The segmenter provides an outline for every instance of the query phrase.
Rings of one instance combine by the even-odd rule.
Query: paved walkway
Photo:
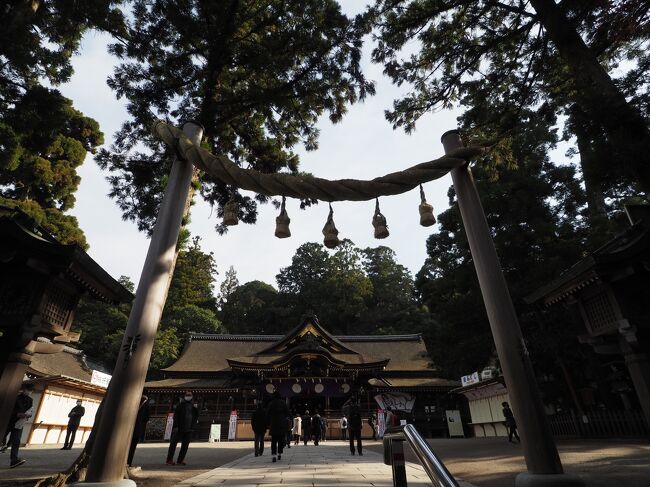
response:
[[[285,450],[280,461],[271,463],[270,449],[266,448],[263,456],[257,457],[251,454],[182,482],[178,487],[207,486],[260,486],[264,487],[281,486],[312,486],[363,487],[367,486],[392,487],[392,471],[390,466],[384,465],[382,455],[366,450],[363,456],[351,456],[348,446],[342,443],[334,444],[325,443],[318,446],[308,445],[299,445]],[[408,486],[432,486],[425,471],[418,465],[407,463]]]

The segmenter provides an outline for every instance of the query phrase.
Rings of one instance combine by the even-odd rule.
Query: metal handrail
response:
[[[438,487],[460,487],[457,482],[447,469],[444,464],[436,455],[428,444],[417,431],[413,425],[408,424],[406,425],[389,428],[384,434],[384,462],[388,465],[392,465],[393,459],[393,441],[402,442],[406,440],[413,451],[434,485]]]

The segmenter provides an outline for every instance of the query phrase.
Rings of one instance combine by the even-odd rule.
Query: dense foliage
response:
[[[0,9],[4,25],[0,31],[0,202],[23,210],[64,243],[75,243],[87,248],[85,237],[74,217],[65,214],[75,203],[74,193],[81,182],[76,169],[84,162],[87,152],[92,152],[103,143],[103,135],[97,122],[74,109],[70,100],[62,96],[59,91],[43,86],[45,81],[54,86],[69,80],[72,73],[71,56],[78,51],[83,34],[91,28],[119,31],[123,16],[116,7],[121,1],[103,0],[92,2],[70,2],[58,0],[49,2],[30,1],[7,2]]]
[[[226,155],[238,164],[265,172],[298,171],[298,157],[291,149],[301,141],[309,150],[317,147],[318,133],[315,125],[319,116],[327,114],[334,123],[341,119],[348,105],[374,91],[372,83],[366,81],[359,67],[361,40],[351,21],[341,13],[338,3],[332,0],[273,1],[233,0],[219,2],[154,0],[132,0],[133,16],[128,25],[128,34],[110,49],[122,62],[108,82],[118,96],[127,98],[130,117],[117,134],[112,149],[102,151],[98,159],[101,167],[111,172],[112,197],[116,199],[125,217],[137,221],[140,230],[150,230],[162,194],[169,165],[164,163],[164,147],[149,134],[153,119],[161,118],[177,125],[191,119],[197,120],[205,127],[205,143],[214,153]],[[207,175],[203,175],[200,193],[207,201],[216,206],[218,215],[222,215],[224,205],[231,197],[239,200],[241,221],[255,223],[257,203],[267,201],[265,196],[246,197]],[[138,144],[144,144],[148,149],[145,154]],[[226,231],[220,224],[217,230]]]
[[[524,110],[537,111],[537,120],[545,120],[550,130],[560,116],[569,116],[574,123],[567,124],[568,135],[582,138],[581,143],[602,157],[582,160],[584,177],[594,177],[587,189],[599,193],[610,187],[614,177],[622,178],[629,184],[637,184],[646,191],[650,190],[650,132],[647,119],[650,6],[642,0],[597,2],[532,0],[525,2],[518,0],[495,1],[377,0],[365,15],[369,27],[376,27],[376,43],[372,60],[384,65],[386,74],[397,84],[407,83],[413,88],[386,113],[392,124],[412,130],[420,116],[427,112],[459,103],[482,114],[467,127],[476,135],[503,136],[507,134],[518,135],[524,128],[520,116]],[[414,37],[418,41],[415,47],[410,42]]]

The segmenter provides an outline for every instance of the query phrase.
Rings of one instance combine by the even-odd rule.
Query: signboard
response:
[[[385,410],[389,408],[399,411],[411,412],[415,401],[415,396],[407,393],[391,392],[389,393],[380,393],[374,397],[380,408]]]
[[[463,427],[459,410],[446,410],[445,412],[447,424],[448,426],[449,436],[453,437],[457,436],[464,437]]]
[[[171,437],[173,425],[174,413],[168,413],[166,423],[164,435],[163,439],[168,441]]]
[[[237,410],[232,410],[230,416],[229,425],[228,436],[228,440],[235,440],[236,436],[237,425],[237,421],[238,415]]]
[[[462,387],[464,387],[480,382],[480,378],[478,372],[475,372],[470,375],[462,376],[461,379]]]
[[[91,383],[92,384],[98,385],[102,387],[107,388],[112,376],[108,374],[101,372],[97,370],[92,370]]]
[[[221,424],[211,424],[209,436],[209,442],[220,442],[221,440]]]
[[[379,438],[383,438],[386,427],[385,422],[385,411],[382,409],[378,409],[377,412],[377,434]]]

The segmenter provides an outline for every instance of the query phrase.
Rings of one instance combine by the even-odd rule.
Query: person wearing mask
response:
[[[281,456],[283,452],[284,442],[286,438],[287,422],[290,413],[285,401],[281,398],[280,393],[276,390],[273,394],[267,410],[267,422],[271,436],[271,444],[272,462],[276,462],[276,453],[277,455],[277,460],[281,460]]]
[[[131,467],[136,448],[138,443],[143,440],[145,435],[146,425],[149,419],[150,413],[148,397],[146,395],[142,395],[135,423],[127,460],[128,467]]]
[[[311,439],[311,418],[309,410],[306,410],[304,414],[301,419],[302,426],[303,440],[305,447]]]
[[[340,423],[341,435],[341,439],[346,442],[347,438],[348,420],[345,415],[343,416],[342,416],[339,422]]]
[[[184,459],[188,449],[194,427],[198,421],[198,408],[192,404],[192,392],[187,390],[182,401],[175,407],[174,414],[172,432],[170,440],[170,444],[166,461],[167,465],[174,465],[174,455],[177,445],[180,439],[181,447],[177,461],[178,465],[186,465]]]
[[[266,412],[261,401],[258,401],[256,409],[252,417],[251,423],[254,434],[254,441],[255,457],[263,455],[264,445],[264,438],[267,428],[267,419]]]
[[[294,441],[294,445],[298,445],[301,435],[302,431],[302,418],[298,415],[297,411],[293,419],[293,429]]]
[[[321,417],[316,409],[314,414],[311,418],[311,433],[314,441],[314,445],[318,447],[321,435]]]
[[[516,438],[517,442],[521,442],[517,431],[517,427],[514,415],[508,403],[504,401],[502,404],[502,413],[505,419],[505,425],[508,431],[508,441],[512,443],[513,441],[513,436]]]
[[[358,399],[354,394],[344,405],[343,408],[348,419],[349,443],[351,454],[355,456],[355,438],[356,440],[356,450],[358,455],[362,456],[362,442],[361,438],[362,422],[361,414]]]
[[[76,401],[76,406],[71,409],[68,415],[69,419],[67,427],[66,435],[63,448],[60,449],[64,450],[70,450],[73,446],[77,430],[80,424],[81,419],[85,413],[85,409],[82,405],[82,400],[80,399]]]
[[[25,423],[33,414],[33,401],[31,396],[35,387],[31,384],[23,384],[20,390],[14,406],[10,420],[11,430],[9,444],[11,448],[10,457],[10,469],[25,464],[26,460],[19,458],[18,455],[22,434],[22,430]]]

